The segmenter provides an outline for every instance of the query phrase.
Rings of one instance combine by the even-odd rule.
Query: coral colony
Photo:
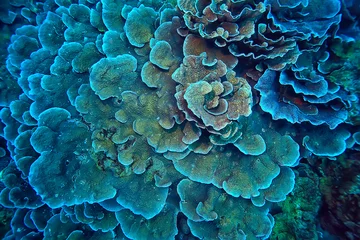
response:
[[[155,0],[2,0],[0,14],[1,26],[0,121],[1,149],[1,238],[6,239],[102,240],[119,239],[159,240],[174,239],[192,240],[199,239],[360,239],[360,104],[360,0]]]

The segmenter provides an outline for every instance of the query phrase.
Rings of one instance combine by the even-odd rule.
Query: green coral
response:
[[[358,93],[360,92],[360,84],[357,84],[355,80],[357,79],[360,73],[360,41],[348,42],[350,43],[339,41],[334,41],[331,45],[331,49],[336,56],[340,59],[336,62],[332,62],[333,66],[332,67],[336,69],[331,72],[328,77],[328,80],[337,84],[344,87],[346,89]]]
[[[312,171],[308,165],[302,165],[298,168],[295,188],[292,193],[288,196],[284,202],[277,203],[281,209],[281,213],[274,215],[275,221],[275,225],[270,240],[292,240],[303,239],[314,240],[319,239],[317,231],[317,226],[318,222],[317,215],[321,205],[320,180],[316,173]]]

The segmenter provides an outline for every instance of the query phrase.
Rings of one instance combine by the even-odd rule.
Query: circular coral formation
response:
[[[184,112],[187,120],[196,122],[196,125],[201,128],[207,128],[211,131],[218,133],[229,125],[232,121],[236,121],[242,116],[250,116],[253,99],[252,96],[251,88],[246,79],[236,77],[235,73],[232,69],[227,70],[226,65],[220,60],[211,66],[203,63],[207,60],[205,53],[197,57],[192,55],[185,57],[183,62],[178,69],[177,68],[171,77],[179,84],[175,95],[178,107]]]

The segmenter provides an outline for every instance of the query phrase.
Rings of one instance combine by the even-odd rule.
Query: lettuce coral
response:
[[[357,1],[253,0],[204,1],[198,0],[157,1],[153,0],[130,1],[112,0],[43,0],[31,3],[9,0],[7,12],[0,10],[0,21],[9,25],[12,33],[2,45],[5,51],[0,76],[0,135],[3,140],[1,158],[6,159],[6,166],[1,168],[0,178],[4,185],[1,189],[0,204],[14,210],[11,229],[3,239],[269,239],[277,218],[272,218],[273,205],[283,201],[296,188],[298,163],[317,156],[335,160],[343,151],[359,151],[359,81],[360,65],[358,60],[359,36]]]

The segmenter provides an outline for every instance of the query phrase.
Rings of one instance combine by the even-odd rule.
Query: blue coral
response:
[[[297,179],[294,169],[302,162],[318,157],[335,160],[346,151],[359,152],[359,85],[360,64],[357,56],[360,39],[358,1],[325,0],[203,1],[199,0],[155,1],[88,0],[84,1],[45,0],[36,2],[11,1],[2,3],[8,10],[0,9],[0,21],[9,26],[10,35],[1,40],[0,98],[1,182],[0,204],[14,212],[6,239],[268,239],[276,222],[271,214],[272,207],[285,200],[295,187]]]

